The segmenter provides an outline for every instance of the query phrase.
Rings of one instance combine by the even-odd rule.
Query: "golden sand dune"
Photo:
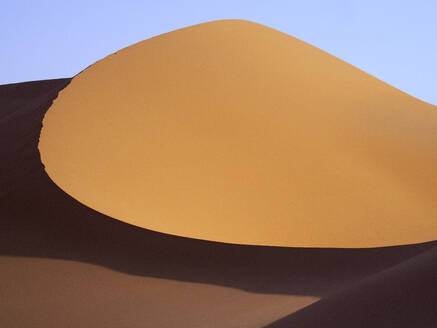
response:
[[[103,59],[76,76],[55,102],[45,117],[39,147],[47,172],[57,185],[85,205],[110,216],[141,227],[182,236],[233,243],[287,246],[322,247],[369,247],[422,242],[437,239],[437,108],[420,101],[320,50],[285,34],[261,25],[244,21],[228,20],[197,25],[162,35],[133,45]]]

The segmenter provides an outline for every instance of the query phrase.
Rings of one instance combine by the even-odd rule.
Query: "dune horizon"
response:
[[[437,154],[433,145],[437,140],[437,107],[414,98],[323,51],[283,33],[256,23],[238,20],[225,20],[196,25],[160,35],[125,48],[97,62],[78,74],[60,94],[45,116],[39,145],[42,161],[49,175],[58,186],[80,202],[106,215],[143,228],[186,237],[237,244],[303,247],[361,248],[420,243],[436,239],[436,214]]]

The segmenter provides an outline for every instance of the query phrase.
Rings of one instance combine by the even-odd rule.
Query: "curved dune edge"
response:
[[[199,239],[238,244],[303,247],[338,247],[345,248],[374,247],[418,243],[437,239],[436,173],[437,107],[417,100],[340,60],[318,49],[275,30],[250,22],[229,20],[201,24],[172,32],[135,44],[99,61],[75,77],[54,103],[44,118],[39,147],[46,170],[57,185],[80,202],[102,213],[134,225],[161,232]]]
[[[436,298],[435,287],[435,281],[437,265],[437,248],[434,248],[379,273],[370,276],[319,301],[264,327],[265,328],[275,328],[298,327],[304,328],[317,327],[328,327],[342,328],[358,326],[363,327],[434,327],[437,321],[437,315],[434,304],[430,301]]]

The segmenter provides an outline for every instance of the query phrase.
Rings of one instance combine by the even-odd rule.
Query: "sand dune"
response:
[[[0,166],[1,170],[0,179],[0,198],[14,189],[19,189],[23,184],[28,185],[33,183],[35,176],[41,174],[43,166],[41,162],[39,153],[36,149],[42,124],[42,119],[47,109],[51,104],[53,99],[57,96],[59,90],[66,86],[71,79],[58,79],[60,80],[37,81],[33,82],[4,85],[0,87]]]
[[[342,61],[295,38],[258,24],[242,21],[230,20],[201,24],[165,34],[133,45],[105,58],[78,74],[62,92],[45,117],[39,148],[47,172],[57,185],[80,202],[106,215],[140,227],[171,234],[207,240],[241,244],[310,247],[372,247],[424,242],[436,239],[437,155],[437,108],[413,98]]]
[[[335,327],[428,328],[436,326],[437,246],[436,237],[436,174],[437,154],[434,147],[437,137],[436,107],[420,101],[307,44],[267,27],[243,21],[219,21],[186,28],[138,43],[100,61],[73,78],[0,86],[0,327],[18,327],[248,327]],[[369,246],[408,244],[423,243],[375,248]]]
[[[0,257],[0,267],[5,268],[1,275],[2,279],[20,283],[5,286],[1,289],[2,297],[0,304],[3,314],[2,326],[11,328],[34,327],[124,327],[128,328],[141,327],[197,327],[238,328],[263,327],[276,319],[315,301],[316,297],[260,294],[253,294],[236,289],[138,276],[112,271],[98,266],[70,261],[41,259],[26,259],[10,257]]]
[[[368,321],[375,327],[428,328],[437,324],[433,306],[436,302],[434,255],[436,243],[379,248],[351,249],[271,247],[236,245],[204,241],[158,233],[112,219],[79,203],[56,186],[45,173],[40,161],[37,146],[42,117],[59,90],[68,84],[69,78],[4,86],[0,86],[0,130],[3,140],[1,168],[3,173],[0,202],[0,326],[25,328],[82,326],[109,327],[270,327],[320,327],[320,323],[327,327],[365,327]],[[309,305],[321,297],[322,301]]]
[[[437,315],[435,303],[436,295],[435,287],[437,282],[437,248],[431,250],[380,273],[371,276],[319,302],[270,325],[265,328],[298,327],[302,328],[323,327],[343,328],[350,327],[364,328],[371,327],[377,328],[394,327],[435,327],[437,323]]]

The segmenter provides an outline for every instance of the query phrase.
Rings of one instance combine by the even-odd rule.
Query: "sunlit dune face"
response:
[[[437,239],[437,108],[414,99],[328,54],[278,31],[254,23],[232,20],[206,23],[165,34],[133,45],[103,59],[76,76],[55,102],[45,117],[39,147],[47,172],[57,185],[80,202],[111,217],[145,228],[176,235],[223,242],[262,245],[320,247],[369,247],[420,242]]]

